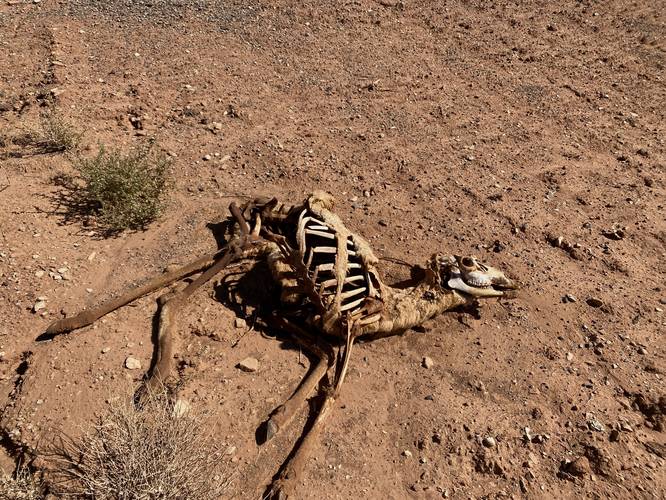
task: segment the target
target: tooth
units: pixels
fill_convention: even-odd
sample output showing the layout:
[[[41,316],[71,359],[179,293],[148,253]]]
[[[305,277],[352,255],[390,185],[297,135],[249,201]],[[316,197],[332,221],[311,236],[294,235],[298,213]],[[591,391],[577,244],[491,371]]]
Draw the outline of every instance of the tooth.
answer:
[[[459,277],[448,280],[448,286],[453,289],[463,292],[476,297],[498,297],[503,295],[503,292],[495,290],[491,288],[479,288],[471,287],[466,283]]]

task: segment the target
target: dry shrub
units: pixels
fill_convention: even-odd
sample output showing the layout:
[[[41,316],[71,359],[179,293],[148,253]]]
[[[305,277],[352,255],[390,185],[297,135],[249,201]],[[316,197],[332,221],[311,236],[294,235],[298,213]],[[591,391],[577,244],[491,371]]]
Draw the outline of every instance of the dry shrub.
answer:
[[[14,475],[9,475],[0,470],[0,499],[5,500],[40,500],[43,498],[42,491],[42,485],[38,478],[31,473],[26,467],[18,467]]]
[[[9,150],[0,156],[0,158],[9,157],[22,157],[42,154],[70,152],[77,150],[83,134],[77,130],[59,114],[55,107],[50,107],[40,115],[39,128],[25,130],[17,134],[0,133],[0,148],[8,148]]]
[[[78,146],[81,140],[82,134],[76,130],[56,112],[52,110],[41,116],[40,129],[36,134],[36,143],[46,152],[62,152],[75,150]]]
[[[139,410],[130,402],[111,402],[107,415],[99,419],[90,432],[77,441],[64,439],[56,455],[55,464],[57,469],[55,483],[59,495],[103,499],[139,500],[148,499],[176,499],[207,500],[221,498],[231,479],[222,466],[222,453],[214,444],[202,418],[171,404],[165,397],[147,396]]]

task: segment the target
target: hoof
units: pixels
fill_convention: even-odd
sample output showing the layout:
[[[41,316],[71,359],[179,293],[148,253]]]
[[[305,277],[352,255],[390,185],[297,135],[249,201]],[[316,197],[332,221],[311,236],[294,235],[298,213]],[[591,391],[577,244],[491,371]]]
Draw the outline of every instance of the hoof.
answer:
[[[268,500],[288,500],[289,496],[285,489],[283,484],[279,480],[275,482],[271,486],[268,493],[265,498]]]
[[[277,433],[279,431],[279,427],[274,423],[272,419],[267,422],[266,427],[266,441],[268,441],[274,437]]]

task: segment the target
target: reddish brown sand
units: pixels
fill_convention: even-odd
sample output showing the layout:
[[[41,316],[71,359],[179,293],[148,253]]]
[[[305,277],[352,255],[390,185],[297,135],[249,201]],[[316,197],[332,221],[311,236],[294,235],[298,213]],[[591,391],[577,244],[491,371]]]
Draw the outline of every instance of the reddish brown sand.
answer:
[[[94,155],[98,143],[125,149],[150,136],[172,154],[175,185],[163,217],[146,230],[104,239],[63,214],[54,174],[74,172],[64,154],[38,154],[16,145],[0,146],[0,403],[4,469],[10,469],[17,444],[41,450],[61,431],[76,435],[106,408],[106,401],[138,385],[153,352],[151,324],[157,293],[110,315],[95,326],[39,344],[35,339],[51,321],[117,294],[174,263],[184,263],[217,247],[208,224],[225,218],[228,202],[261,194],[296,203],[315,188],[336,194],[338,211],[350,227],[366,236],[378,254],[422,263],[434,251],[475,254],[525,284],[517,299],[485,302],[478,318],[457,311],[428,322],[424,330],[357,346],[345,386],[299,488],[298,498],[467,498],[525,497],[664,498],[665,462],[666,189],[666,10],[662,1],[465,2],[395,1],[300,2],[75,0],[3,1],[0,7],[0,135],[11,136],[36,127],[45,97],[54,96],[59,113],[84,133],[84,155]],[[309,365],[294,347],[235,326],[235,313],[214,298],[209,287],[197,293],[181,319],[179,357],[184,368],[181,397],[212,415],[213,435],[220,445],[236,447],[230,466],[237,472],[231,491],[238,498],[258,497],[303,430],[307,412],[273,442],[259,447],[253,438],[257,425],[295,389]],[[248,355],[260,360],[258,373],[243,372],[234,366]],[[401,267],[388,263],[384,273],[390,282],[405,274]],[[123,363],[129,354],[142,361],[142,370],[127,371]],[[36,297],[46,297],[46,309],[33,314]],[[129,118],[139,116],[143,129],[135,130]],[[622,239],[613,239],[612,226],[622,227]],[[435,361],[429,370],[421,365],[424,355]],[[561,248],[547,240],[562,236]],[[481,442],[494,437],[494,448]]]

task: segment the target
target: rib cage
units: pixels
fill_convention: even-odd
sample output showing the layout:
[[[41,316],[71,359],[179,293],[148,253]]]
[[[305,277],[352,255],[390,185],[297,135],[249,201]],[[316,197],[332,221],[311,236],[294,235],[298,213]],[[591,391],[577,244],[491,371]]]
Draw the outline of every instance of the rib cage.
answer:
[[[342,312],[346,312],[351,315],[358,312],[362,304],[369,295],[370,281],[367,269],[359,257],[356,246],[351,235],[341,235],[337,233],[328,225],[314,216],[308,209],[303,209],[299,217],[298,229],[296,235],[300,255],[307,271],[309,279],[313,282],[317,294],[321,297],[324,308],[336,307]],[[339,251],[342,246],[345,251]]]
[[[280,205],[275,199],[264,203],[254,202],[251,207],[258,209],[262,220],[262,232],[282,237],[282,241],[268,259],[275,279],[282,286],[282,302],[302,305],[307,302],[315,305],[322,328],[329,333],[339,332],[341,327],[350,318],[366,324],[372,308],[367,306],[381,299],[380,288],[374,265],[377,261],[365,240],[347,229],[337,215],[328,210],[332,203],[330,195],[315,193],[301,205],[291,206]]]

